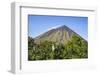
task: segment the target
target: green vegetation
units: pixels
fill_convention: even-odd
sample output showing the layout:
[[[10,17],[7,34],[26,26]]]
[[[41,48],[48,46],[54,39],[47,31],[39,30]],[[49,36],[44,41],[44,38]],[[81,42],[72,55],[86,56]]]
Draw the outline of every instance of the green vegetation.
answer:
[[[40,42],[40,44],[36,44],[34,41],[34,39],[29,37],[28,40],[28,60],[32,61],[33,60],[46,60],[61,59],[74,59],[87,58],[88,56],[88,45],[87,41],[86,41],[79,36],[75,34],[73,34],[71,38],[68,42],[63,43],[65,44],[58,43],[60,44],[56,44],[55,42],[48,41]]]

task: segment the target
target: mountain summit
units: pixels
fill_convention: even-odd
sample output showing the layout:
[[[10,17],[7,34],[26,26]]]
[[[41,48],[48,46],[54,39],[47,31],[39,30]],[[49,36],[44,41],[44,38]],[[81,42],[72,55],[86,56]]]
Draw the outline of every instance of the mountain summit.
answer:
[[[47,40],[48,41],[52,41],[58,43],[64,43],[71,39],[71,38],[73,34],[75,34],[79,35],[73,31],[68,27],[65,25],[63,25],[54,29],[52,29],[40,35],[35,38],[34,39],[36,43],[39,43]]]

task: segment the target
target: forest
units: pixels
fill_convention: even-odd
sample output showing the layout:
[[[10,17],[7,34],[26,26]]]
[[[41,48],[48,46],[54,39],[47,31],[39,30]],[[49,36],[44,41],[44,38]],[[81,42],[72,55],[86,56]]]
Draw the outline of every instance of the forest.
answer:
[[[75,34],[73,34],[70,40],[69,40],[63,44],[61,43],[57,44],[56,42],[48,41],[40,42],[39,44],[35,43],[35,42],[34,38],[28,37],[28,59],[29,61],[38,60],[50,60],[65,59],[79,59],[88,58],[88,42],[79,36]]]

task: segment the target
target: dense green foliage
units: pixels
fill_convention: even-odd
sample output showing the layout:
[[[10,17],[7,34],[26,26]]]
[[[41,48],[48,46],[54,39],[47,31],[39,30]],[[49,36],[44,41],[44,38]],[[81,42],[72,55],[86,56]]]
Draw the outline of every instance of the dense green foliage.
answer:
[[[77,58],[75,59],[80,58],[87,58],[88,56],[88,45],[87,41],[86,41],[79,36],[75,34],[73,34],[72,38],[67,42],[64,43],[66,44],[60,44],[62,43],[56,44],[55,42],[47,41],[42,42],[39,44],[37,44],[33,41],[35,40],[29,37],[28,40],[28,60],[45,60],[60,59],[73,59]]]

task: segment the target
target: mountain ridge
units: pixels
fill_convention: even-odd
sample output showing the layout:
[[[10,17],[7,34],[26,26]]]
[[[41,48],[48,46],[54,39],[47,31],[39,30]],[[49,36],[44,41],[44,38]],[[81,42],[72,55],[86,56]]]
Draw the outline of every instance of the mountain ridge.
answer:
[[[67,26],[66,25],[62,25],[62,26],[55,28],[52,29],[46,32],[45,32],[42,34],[34,38],[35,43],[39,43],[45,41],[50,41],[58,43],[63,43],[63,44],[71,39],[72,35],[75,34],[77,35],[86,41],[84,38],[83,38],[78,34],[71,29]]]

